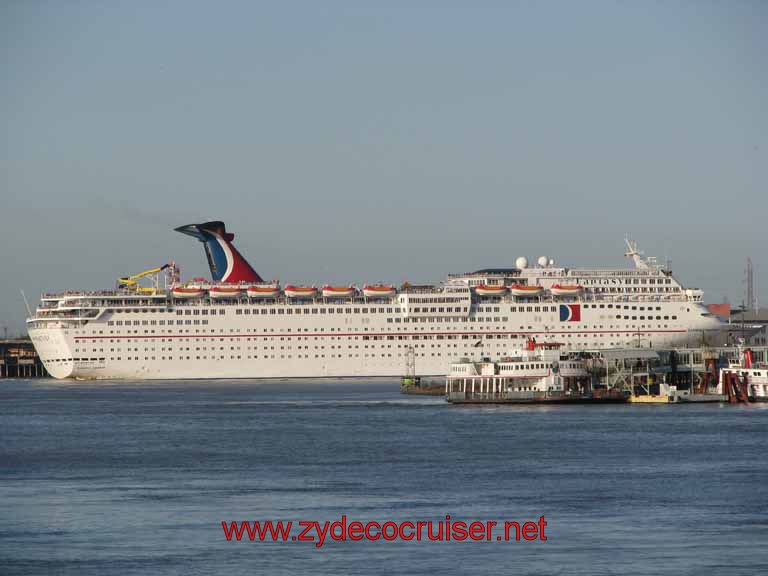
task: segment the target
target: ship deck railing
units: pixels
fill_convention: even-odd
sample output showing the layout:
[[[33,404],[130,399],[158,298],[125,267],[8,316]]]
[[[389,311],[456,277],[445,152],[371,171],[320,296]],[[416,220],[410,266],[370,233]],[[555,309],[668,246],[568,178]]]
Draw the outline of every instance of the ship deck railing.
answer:
[[[494,392],[449,391],[446,396],[450,401],[464,401],[468,400],[481,401],[504,401],[544,399],[555,400],[568,398],[579,394],[560,391],[547,391],[541,390],[519,391],[506,390],[508,391]]]
[[[244,294],[236,298],[226,299],[213,299],[204,296],[192,299],[173,298],[169,293],[161,292],[154,294],[138,294],[134,292],[109,291],[95,292],[67,292],[59,295],[43,294],[40,309],[57,308],[46,303],[52,300],[72,300],[81,299],[89,301],[79,306],[73,303],[66,307],[86,307],[91,306],[118,307],[117,300],[130,300],[130,303],[121,304],[126,307],[149,306],[167,306],[169,301],[178,306],[216,305],[217,306],[258,304],[267,306],[279,304],[300,305],[316,304],[361,305],[382,303],[387,304],[397,304],[397,294],[390,297],[373,297],[357,296],[350,298],[340,298],[317,296],[313,298],[299,299],[282,296],[274,298],[251,298]],[[679,292],[652,294],[643,293],[633,294],[583,294],[571,297],[537,296],[503,296],[473,297],[473,303],[531,304],[590,303],[606,304],[631,303],[698,302]],[[446,294],[437,290],[432,292],[426,291],[406,291],[398,294]],[[96,304],[91,301],[103,299],[102,303]]]

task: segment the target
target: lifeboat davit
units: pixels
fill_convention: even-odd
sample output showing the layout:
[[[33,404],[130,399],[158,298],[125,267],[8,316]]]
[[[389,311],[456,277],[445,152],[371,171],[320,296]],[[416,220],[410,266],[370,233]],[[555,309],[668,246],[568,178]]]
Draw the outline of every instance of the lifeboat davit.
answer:
[[[314,287],[307,287],[301,286],[287,285],[284,290],[285,297],[294,298],[310,298],[315,296],[318,290]]]
[[[550,287],[550,291],[553,295],[558,296],[574,296],[579,294],[583,289],[583,287],[579,285],[565,285],[555,284]]]
[[[530,286],[524,285],[515,285],[511,287],[511,293],[516,296],[538,296],[544,291],[543,287],[535,285]]]
[[[213,299],[226,299],[235,298],[240,295],[242,291],[242,287],[232,286],[215,286],[208,289],[209,296]]]
[[[279,285],[275,284],[274,285],[248,286],[246,293],[249,298],[276,298],[280,293],[280,289]]]
[[[191,299],[201,297],[205,292],[204,288],[196,287],[175,287],[171,289],[171,293],[174,298],[181,299]]]
[[[395,286],[379,284],[381,285],[366,285],[363,289],[363,293],[366,298],[384,298],[393,296],[396,292]]]
[[[322,288],[322,296],[328,298],[349,298],[354,296],[357,290],[352,286],[333,286],[327,285]]]
[[[490,285],[481,285],[483,284],[475,286],[475,292],[480,296],[500,296],[506,293],[508,289],[504,286]]]

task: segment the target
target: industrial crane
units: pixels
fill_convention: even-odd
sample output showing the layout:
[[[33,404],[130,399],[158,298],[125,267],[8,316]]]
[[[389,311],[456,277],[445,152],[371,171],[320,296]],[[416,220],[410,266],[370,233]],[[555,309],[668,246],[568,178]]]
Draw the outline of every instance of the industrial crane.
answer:
[[[142,294],[155,294],[158,290],[157,286],[147,287],[139,285],[137,281],[142,278],[154,275],[172,266],[172,264],[165,264],[163,266],[147,270],[131,276],[118,278],[118,288],[132,290]]]

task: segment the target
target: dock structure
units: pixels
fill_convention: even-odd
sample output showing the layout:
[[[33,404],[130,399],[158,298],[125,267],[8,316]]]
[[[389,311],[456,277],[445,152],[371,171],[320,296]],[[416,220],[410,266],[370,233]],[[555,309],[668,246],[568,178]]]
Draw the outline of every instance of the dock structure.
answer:
[[[615,349],[598,350],[587,352],[591,359],[590,367],[596,387],[622,390],[636,396],[667,396],[688,401],[724,401],[728,397],[719,385],[719,371],[738,358],[740,353],[738,347],[702,347],[698,348],[680,348],[664,350],[640,349]],[[768,346],[750,347],[756,364],[768,363]]]
[[[30,378],[47,377],[48,374],[35,350],[31,341],[27,339],[2,339],[0,342],[0,379],[5,378]]]
[[[515,371],[503,373],[512,357],[493,363],[489,357],[479,362],[465,361],[452,365],[451,374],[447,377],[444,392],[448,401],[454,403],[493,403],[600,402],[625,400],[642,404],[690,402],[749,402],[746,384],[737,375],[725,382],[720,382],[721,370],[738,361],[743,348],[733,347],[703,347],[660,350],[646,348],[602,349],[579,352],[573,359],[583,364],[585,374],[572,382],[565,378],[562,389],[544,383],[544,375],[539,383],[545,387],[515,387],[515,377],[525,374]],[[752,347],[750,351],[752,360],[758,366],[768,364],[768,346]],[[548,367],[546,363],[540,365],[532,363],[537,368]]]

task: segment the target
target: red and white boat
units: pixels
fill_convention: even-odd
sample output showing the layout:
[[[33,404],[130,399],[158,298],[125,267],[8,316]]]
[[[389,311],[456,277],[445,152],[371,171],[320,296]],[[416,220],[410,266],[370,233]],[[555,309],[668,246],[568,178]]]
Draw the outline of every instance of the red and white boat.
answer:
[[[208,292],[210,297],[213,299],[229,299],[238,297],[242,293],[242,288],[238,286],[216,286],[209,288]]]
[[[284,290],[285,297],[296,299],[301,298],[309,298],[314,297],[317,293],[317,288],[313,287],[287,285]]]
[[[327,285],[322,287],[322,296],[328,298],[349,298],[354,296],[357,290],[352,286],[333,286]]]
[[[527,285],[513,285],[510,290],[513,295],[518,296],[538,296],[542,294],[544,290],[542,286],[534,285],[529,286]]]
[[[583,288],[581,285],[567,285],[555,284],[550,287],[550,292],[555,296],[577,296],[582,292]]]
[[[280,295],[280,287],[276,284],[271,285],[248,286],[246,293],[249,298],[274,298]]]
[[[718,386],[718,393],[727,394],[727,377],[735,378],[737,384],[741,384],[746,392],[749,400],[755,402],[768,402],[768,365],[754,363],[754,351],[749,348],[744,349],[741,342],[738,348],[739,352],[738,357],[730,360],[728,368],[721,368]]]
[[[387,285],[380,284],[378,285],[366,285],[363,289],[363,293],[366,298],[384,298],[393,296],[396,292],[395,286]]]
[[[178,286],[171,289],[171,293],[174,298],[183,299],[191,299],[198,298],[204,295],[205,289],[198,287],[184,287]]]
[[[504,295],[507,291],[507,287],[500,285],[489,285],[482,284],[475,286],[476,295],[483,296],[499,296]]]

